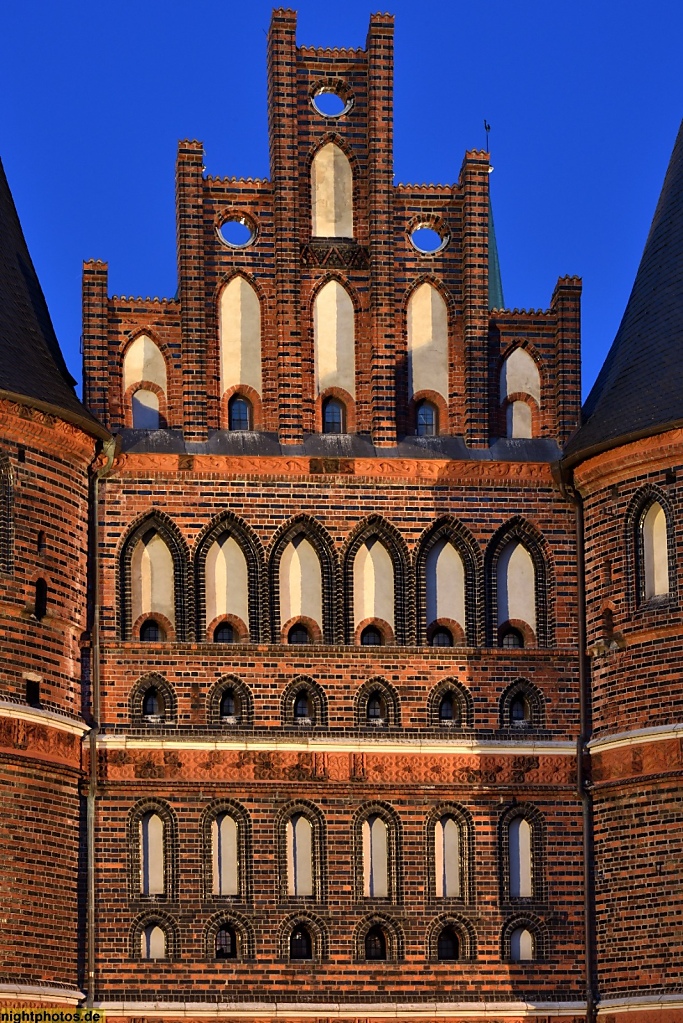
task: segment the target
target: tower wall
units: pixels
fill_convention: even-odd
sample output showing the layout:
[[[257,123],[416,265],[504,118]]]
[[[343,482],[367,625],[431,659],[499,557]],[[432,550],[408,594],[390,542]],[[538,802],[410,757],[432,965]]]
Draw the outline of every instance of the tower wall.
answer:
[[[0,996],[15,1002],[38,997],[74,1004],[79,995],[82,942],[81,911],[78,888],[81,848],[82,736],[87,727],[83,719],[81,683],[81,640],[86,628],[88,501],[88,468],[94,454],[94,442],[87,434],[55,416],[4,400],[0,404],[0,449],[3,459],[3,594],[2,607],[3,665],[0,688],[0,818],[3,822],[0,853],[1,933]],[[41,578],[46,584],[45,607],[41,606],[36,584]]]
[[[592,658],[593,737],[590,743],[595,824],[595,889],[597,924],[597,961],[601,1010],[617,1017],[638,1005],[662,1019],[681,1019],[676,964],[681,961],[680,895],[683,885],[683,749],[679,735],[683,719],[680,653],[683,624],[679,598],[682,543],[676,520],[683,463],[682,431],[671,431],[618,447],[585,461],[574,473],[584,499],[586,554],[588,648]],[[660,502],[667,516],[669,593],[647,596],[643,568],[643,518],[653,500]]]

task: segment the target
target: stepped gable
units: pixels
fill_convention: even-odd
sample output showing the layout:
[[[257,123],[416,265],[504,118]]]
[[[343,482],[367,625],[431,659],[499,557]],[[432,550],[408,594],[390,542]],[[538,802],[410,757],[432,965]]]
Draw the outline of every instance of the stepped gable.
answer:
[[[75,381],[69,372],[60,349],[41,287],[29,253],[3,166],[0,160],[0,394],[29,405],[53,412],[95,434],[105,435],[101,427],[80,402],[74,391]]]
[[[583,408],[583,425],[566,446],[566,454],[573,463],[584,456],[648,434],[661,432],[683,422],[683,361],[681,347],[683,336],[683,126],[682,122],[629,301],[611,350]]]

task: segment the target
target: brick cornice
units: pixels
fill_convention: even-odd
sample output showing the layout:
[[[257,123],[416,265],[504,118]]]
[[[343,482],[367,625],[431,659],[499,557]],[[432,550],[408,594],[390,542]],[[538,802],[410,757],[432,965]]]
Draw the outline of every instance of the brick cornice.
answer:
[[[683,455],[683,429],[677,429],[645,438],[610,449],[588,460],[574,469],[574,477],[577,488],[584,497],[633,475],[643,468],[649,473],[663,469],[680,460]]]
[[[393,480],[422,479],[435,483],[470,484],[490,481],[516,488],[525,485],[554,486],[550,463],[540,462],[503,462],[483,460],[459,461],[440,459],[402,459],[398,458],[354,459],[328,459],[282,456],[237,456],[135,453],[123,453],[114,462],[114,475],[130,477],[142,474],[177,479],[179,470],[185,472],[188,480],[201,476],[215,476],[222,479],[233,477],[309,477],[316,482],[338,476],[369,480],[380,478],[385,482]]]

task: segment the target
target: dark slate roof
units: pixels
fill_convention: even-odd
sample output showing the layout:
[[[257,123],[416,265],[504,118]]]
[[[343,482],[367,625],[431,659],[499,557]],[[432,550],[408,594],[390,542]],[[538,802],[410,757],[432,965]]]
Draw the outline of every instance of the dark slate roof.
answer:
[[[0,161],[0,393],[30,405],[54,412],[100,436],[107,434],[80,402],[74,391],[75,381],[69,372],[59,347],[42,290],[30,257],[5,173]]]
[[[568,443],[565,453],[573,463],[585,455],[683,423],[683,126],[682,122],[632,291],[621,324],[607,358],[583,408],[581,427]]]
[[[489,256],[488,263],[488,302],[489,310],[505,308],[503,293],[502,280],[491,202],[489,200],[488,233]]]

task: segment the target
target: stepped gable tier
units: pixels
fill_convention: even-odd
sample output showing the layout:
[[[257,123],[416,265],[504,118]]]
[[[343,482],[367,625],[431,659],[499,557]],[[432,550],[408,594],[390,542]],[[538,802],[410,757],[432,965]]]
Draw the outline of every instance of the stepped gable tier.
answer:
[[[683,421],[683,360],[681,356],[681,333],[683,321],[683,121],[680,127],[634,284],[621,324],[606,360],[583,408],[583,425],[565,448],[570,465],[608,447],[680,425]]]
[[[75,381],[68,370],[57,341],[42,290],[32,263],[3,166],[0,161],[0,393],[12,399],[58,415],[81,426],[96,437],[105,435],[100,426],[85,409],[74,392]]]

